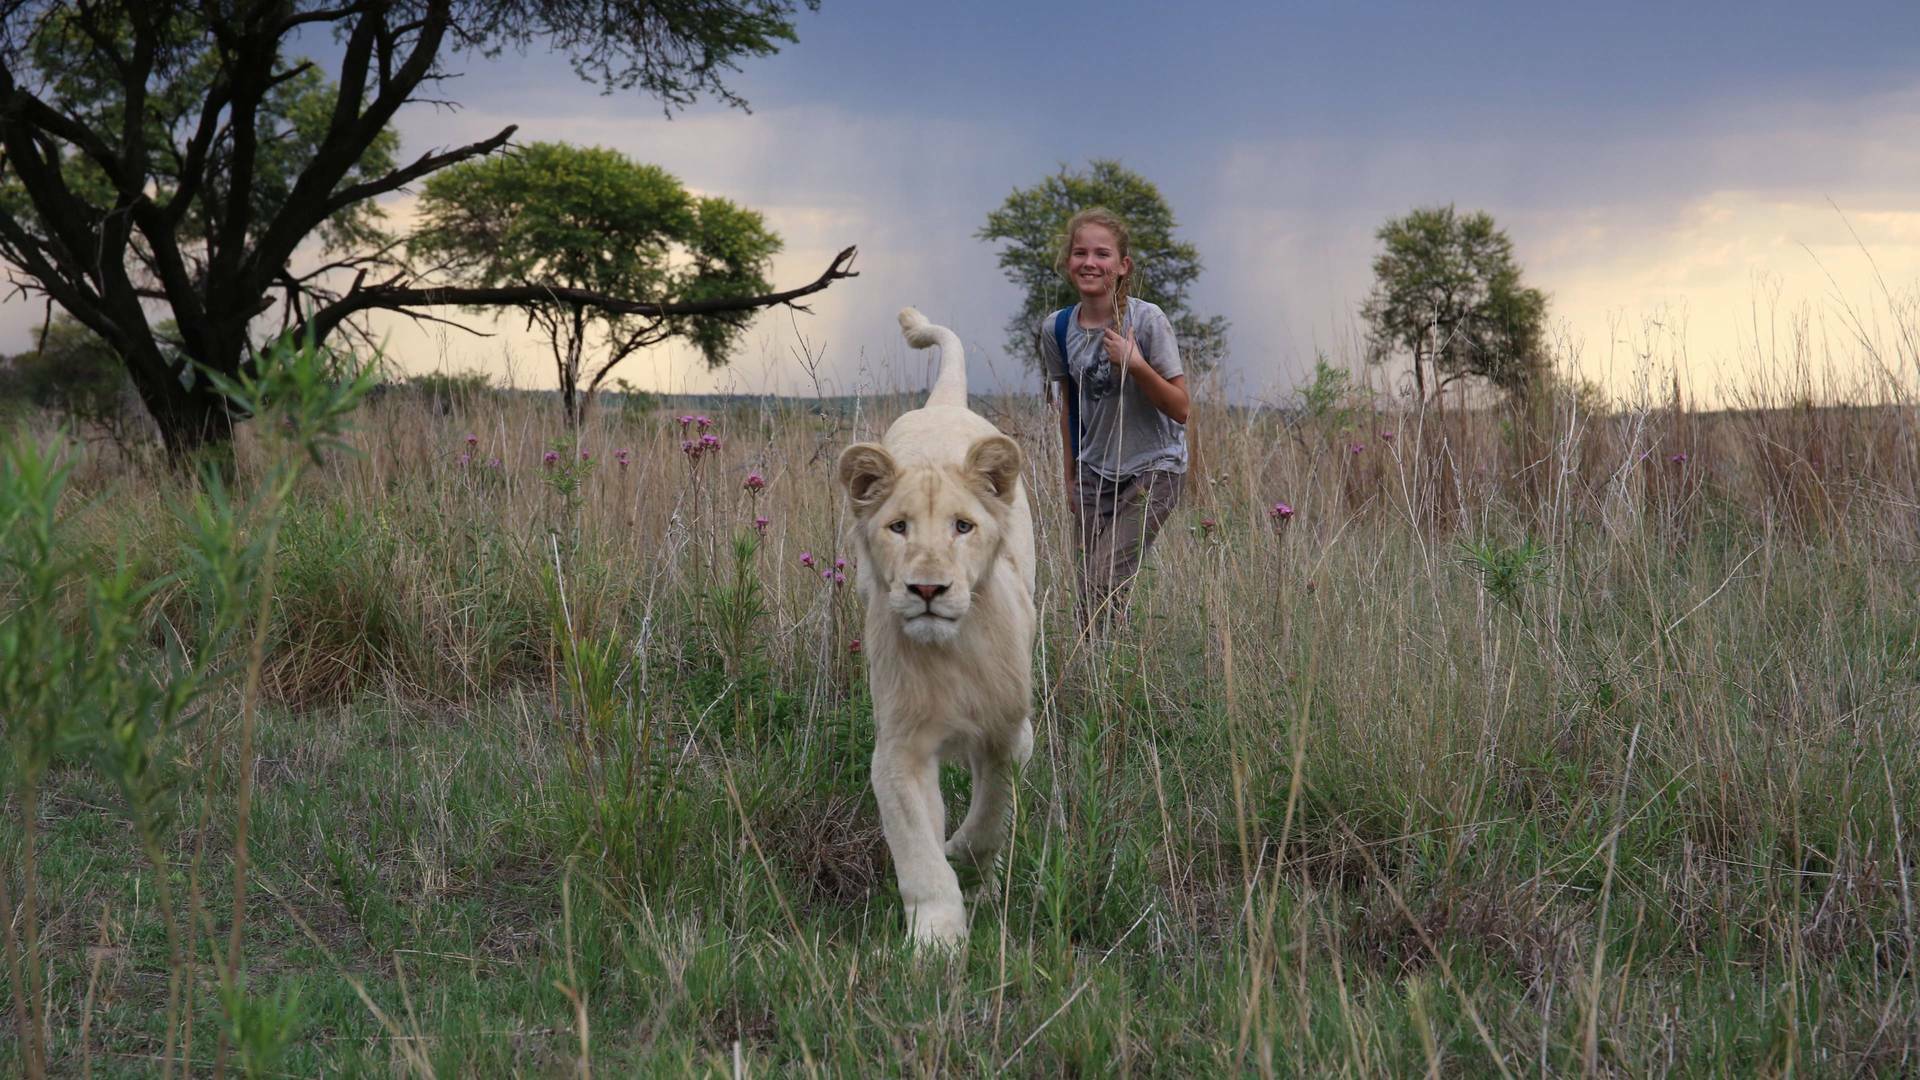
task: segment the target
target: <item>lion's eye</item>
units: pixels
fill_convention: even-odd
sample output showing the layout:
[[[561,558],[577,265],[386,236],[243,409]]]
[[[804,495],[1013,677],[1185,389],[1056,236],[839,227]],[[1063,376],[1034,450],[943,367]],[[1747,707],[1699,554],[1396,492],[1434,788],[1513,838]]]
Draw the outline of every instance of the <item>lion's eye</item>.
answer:
[[[974,523],[964,519],[956,519],[955,526],[956,533],[965,534],[971,532],[975,526]]]
[[[907,531],[907,522],[904,520],[898,520],[888,525],[888,529],[892,532],[899,535],[905,535]]]

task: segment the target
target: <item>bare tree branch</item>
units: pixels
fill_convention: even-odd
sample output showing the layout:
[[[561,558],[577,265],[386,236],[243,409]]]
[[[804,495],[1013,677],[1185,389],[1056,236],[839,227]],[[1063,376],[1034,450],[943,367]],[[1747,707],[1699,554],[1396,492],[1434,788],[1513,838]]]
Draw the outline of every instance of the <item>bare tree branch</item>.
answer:
[[[326,209],[327,215],[363,200],[400,189],[412,181],[461,161],[491,153],[507,143],[517,129],[517,125],[510,125],[493,137],[442,153],[424,155],[412,164],[374,180],[341,189],[329,200]]]
[[[556,304],[581,305],[615,313],[650,317],[712,315],[783,305],[828,288],[834,281],[859,276],[850,267],[858,249],[850,246],[839,253],[825,271],[811,283],[797,288],[753,297],[722,298],[680,303],[657,303],[610,296],[585,289],[537,285],[486,287],[437,286],[414,288],[384,285],[352,290],[338,302],[316,313],[309,322],[316,339],[324,339],[340,321],[358,312],[370,309],[400,310],[404,308],[460,305],[537,307]]]
[[[309,23],[322,22],[337,22],[351,16],[368,13],[387,6],[387,3],[371,2],[356,3],[336,8],[318,8],[308,11],[291,14],[279,24],[279,34],[284,37],[287,32]]]

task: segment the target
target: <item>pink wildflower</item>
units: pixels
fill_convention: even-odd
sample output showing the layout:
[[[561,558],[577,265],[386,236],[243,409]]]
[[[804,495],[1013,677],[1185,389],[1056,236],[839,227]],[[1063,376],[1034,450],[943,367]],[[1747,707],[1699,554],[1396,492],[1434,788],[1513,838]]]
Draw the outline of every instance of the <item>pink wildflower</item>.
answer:
[[[1366,448],[1365,444],[1360,442],[1354,442],[1349,445],[1348,450],[1351,455],[1360,455]]]
[[[814,567],[815,561],[813,556],[810,551],[803,551],[800,556],[799,560],[802,566],[810,569]]]
[[[583,450],[580,453],[580,459],[582,463],[587,463],[591,461],[591,457],[590,452]]]
[[[693,423],[695,418],[691,415],[681,415],[677,417],[677,422],[682,428],[684,432],[687,427]]]
[[[556,466],[559,461],[559,455],[557,451],[549,450],[543,454],[543,464],[550,468]]]
[[[471,449],[477,445],[478,439],[476,434],[470,433],[465,436],[465,444]]]
[[[862,649],[861,639],[855,638],[850,641],[848,649],[850,654],[859,654]]]
[[[702,415],[695,418],[694,422],[698,429],[704,432],[713,425],[713,421],[707,416]]]
[[[845,570],[848,564],[844,558],[836,558],[834,561],[834,568],[837,570]]]
[[[721,445],[721,441],[718,437],[711,434],[705,434],[700,437],[699,444],[703,450],[718,450]]]
[[[1378,432],[1378,437],[1384,442],[1392,443],[1396,437],[1396,433],[1389,430],[1382,430]]]
[[[764,516],[756,516],[753,522],[753,526],[757,532],[764,534],[769,524],[769,519]]]
[[[488,459],[487,467],[491,469],[498,470],[502,467],[502,461],[497,457]]]
[[[834,576],[834,570],[823,568],[821,571],[821,576],[824,581],[831,581]]]
[[[1667,460],[1672,464],[1679,465],[1683,465],[1688,462],[1689,456],[1686,452],[1682,451],[1669,456]]]
[[[624,447],[616,450],[614,455],[616,462],[620,468],[624,469],[628,466],[630,458],[630,451]]]
[[[1283,522],[1294,516],[1294,508],[1284,501],[1275,502],[1270,511],[1270,517],[1277,522]]]
[[[742,486],[749,492],[757,493],[765,488],[766,482],[762,475],[758,471],[747,474]]]
[[[457,460],[457,464],[463,469],[469,466],[471,461],[471,454],[462,453]]]
[[[831,574],[831,578],[834,585],[838,586],[844,584],[846,580],[846,574],[836,571]]]

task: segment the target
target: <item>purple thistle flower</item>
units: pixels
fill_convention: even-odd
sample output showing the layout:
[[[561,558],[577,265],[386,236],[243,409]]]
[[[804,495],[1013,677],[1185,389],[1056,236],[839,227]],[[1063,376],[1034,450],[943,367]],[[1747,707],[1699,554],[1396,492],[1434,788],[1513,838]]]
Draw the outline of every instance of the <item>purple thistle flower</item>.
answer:
[[[502,468],[502,462],[500,458],[496,457],[488,459],[487,467],[491,469],[498,470]]]
[[[1275,503],[1270,511],[1270,517],[1277,522],[1283,522],[1293,517],[1295,512],[1293,507],[1283,501]]]
[[[837,586],[844,585],[846,578],[845,574],[837,571],[831,574],[833,584]]]
[[[457,460],[457,464],[463,469],[469,466],[471,462],[471,454],[462,453]]]
[[[545,466],[550,468],[556,466],[559,461],[559,455],[557,451],[553,450],[549,450],[544,453],[542,461]]]
[[[681,451],[691,458],[697,458],[700,452],[699,448],[695,443],[690,440],[682,440],[680,447]]]
[[[850,641],[848,649],[850,654],[859,654],[862,650],[862,643],[860,638],[855,638]]]
[[[756,516],[753,522],[753,526],[757,532],[764,534],[769,524],[769,519],[764,516]]]
[[[766,482],[764,478],[758,471],[748,473],[743,483],[743,487],[750,492],[757,493],[765,488]]]
[[[1384,442],[1392,443],[1396,437],[1396,433],[1389,430],[1382,430],[1378,432],[1378,437]]]
[[[1672,464],[1679,465],[1685,465],[1689,460],[1689,456],[1686,452],[1682,451],[1669,456],[1667,460]]]
[[[580,459],[582,463],[587,463],[591,461],[591,453],[583,449],[580,453]]]
[[[614,455],[616,462],[620,468],[624,469],[628,466],[630,458],[630,451],[624,447],[616,450]]]
[[[713,425],[713,421],[705,415],[694,417],[694,422],[698,429],[704,432]]]
[[[721,441],[718,437],[711,434],[703,434],[700,438],[700,446],[705,450],[718,450],[721,445]]]
[[[478,441],[477,435],[473,433],[468,433],[465,437],[465,443],[470,449],[476,446]]]
[[[691,415],[681,415],[677,417],[677,422],[682,428],[684,432],[687,427],[693,423],[695,418]]]
[[[843,558],[836,558],[834,561],[834,568],[837,570],[844,570],[847,566],[847,561]]]
[[[799,560],[802,566],[810,569],[814,567],[815,561],[813,556],[810,551],[803,551],[800,556]]]
[[[834,570],[822,568],[821,572],[821,576],[824,581],[831,581],[834,575]]]
[[[1351,455],[1360,455],[1366,448],[1365,444],[1361,442],[1354,442],[1349,445],[1348,450]]]

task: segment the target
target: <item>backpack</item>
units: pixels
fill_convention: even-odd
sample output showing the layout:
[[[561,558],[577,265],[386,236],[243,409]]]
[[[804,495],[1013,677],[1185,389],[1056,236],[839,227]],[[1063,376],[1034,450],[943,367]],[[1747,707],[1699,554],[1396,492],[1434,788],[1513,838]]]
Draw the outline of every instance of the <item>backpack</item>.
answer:
[[[1067,348],[1067,334],[1068,322],[1080,305],[1076,304],[1058,312],[1054,322],[1054,333],[1066,385],[1065,391],[1071,454],[1073,460],[1077,461],[1080,436],[1077,383],[1072,374]]]

